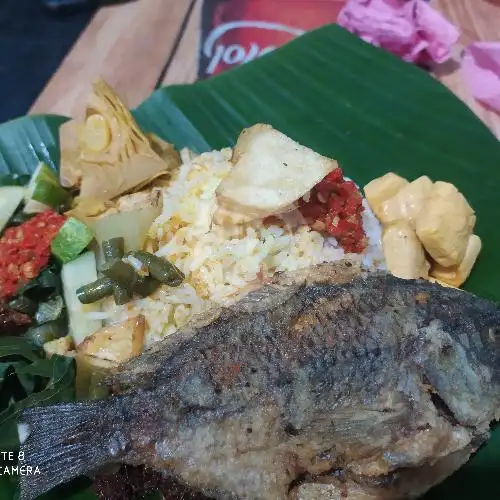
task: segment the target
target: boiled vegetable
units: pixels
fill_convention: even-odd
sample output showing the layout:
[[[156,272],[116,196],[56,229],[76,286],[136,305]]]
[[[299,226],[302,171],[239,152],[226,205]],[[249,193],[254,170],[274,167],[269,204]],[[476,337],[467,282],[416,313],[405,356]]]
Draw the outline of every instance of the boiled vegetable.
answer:
[[[139,315],[123,322],[105,327],[95,332],[82,343],[77,348],[78,353],[117,363],[121,363],[142,352],[144,345],[144,338],[146,326],[145,316]]]
[[[98,301],[104,298],[113,294],[115,282],[109,278],[103,277],[105,278],[100,278],[91,283],[89,283],[80,287],[76,290],[76,295],[79,301],[83,304],[90,304]]]
[[[138,260],[146,266],[151,276],[161,282],[170,286],[179,286],[184,281],[185,277],[183,273],[173,264],[167,260],[145,251],[135,251],[130,253],[130,255]]]
[[[31,317],[36,313],[38,307],[36,302],[23,295],[20,295],[14,299],[9,302],[8,306],[12,309],[19,312],[26,314]]]
[[[218,203],[222,210],[228,210],[243,215],[247,220],[264,217],[284,210],[312,189],[317,183],[338,166],[336,161],[325,157],[298,143],[269,125],[258,124],[244,130],[240,135],[235,146],[232,161],[234,165],[229,174],[220,184],[217,191]]]
[[[63,300],[61,296],[58,296],[48,301],[40,303],[37,311],[35,315],[35,319],[38,324],[42,324],[47,322],[56,320],[60,318],[63,312],[64,304]]]
[[[116,259],[121,259],[124,254],[124,238],[120,237],[116,237],[102,242],[102,251],[106,262],[112,261]]]
[[[70,196],[69,192],[59,185],[57,175],[52,169],[42,162],[39,165],[33,174],[28,185],[27,191],[25,195],[25,206],[24,211],[27,213],[33,213],[42,212],[48,209],[57,209],[68,203]]]
[[[101,311],[99,303],[86,304],[82,304],[77,297],[76,290],[89,282],[97,280],[97,274],[96,259],[93,252],[86,252],[74,260],[62,266],[61,276],[63,285],[64,297],[68,314],[69,324],[69,333],[72,337],[76,346],[80,343],[89,335],[93,332],[99,329],[102,325],[101,321],[89,318],[88,313]]]
[[[124,288],[119,285],[115,284],[114,287],[114,300],[116,305],[121,305],[125,304],[129,302],[133,299],[133,291],[128,290]]]
[[[33,344],[37,347],[41,347],[47,342],[57,339],[62,336],[65,332],[65,326],[62,321],[58,320],[49,321],[37,326],[30,327],[24,335],[31,340]]]
[[[76,258],[86,249],[94,237],[93,231],[84,223],[74,218],[70,217],[63,225],[52,242],[51,247],[52,254],[64,263],[70,262]]]
[[[1,233],[22,201],[25,195],[26,189],[18,186],[2,186],[0,189],[0,233]]]
[[[134,250],[139,250],[143,248],[148,232],[153,222],[161,214],[161,199],[157,197],[152,197],[149,202],[141,207],[126,211],[104,214],[95,218],[87,219],[94,232],[98,243],[102,248],[103,242],[115,238],[123,238],[124,242],[124,251],[127,252]]]
[[[139,277],[137,273],[131,265],[121,260],[114,260],[114,261],[106,263],[100,269],[103,275],[112,280],[122,287],[129,291],[132,291]]]
[[[136,283],[133,291],[142,297],[146,297],[152,294],[161,286],[161,282],[156,279],[149,276],[140,276]]]
[[[105,261],[109,263],[115,260],[123,258],[124,252],[124,239],[120,237],[121,238],[114,238],[104,241],[102,245],[102,250]],[[117,283],[114,283],[113,290],[114,299],[116,305],[122,305],[132,300],[133,296],[132,291],[128,290]]]

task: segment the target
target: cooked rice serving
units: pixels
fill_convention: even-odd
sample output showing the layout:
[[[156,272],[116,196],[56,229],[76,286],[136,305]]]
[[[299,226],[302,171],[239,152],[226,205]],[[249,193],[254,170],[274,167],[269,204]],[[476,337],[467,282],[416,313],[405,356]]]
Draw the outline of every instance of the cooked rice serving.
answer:
[[[184,272],[187,280],[178,288],[162,287],[151,296],[117,308],[111,299],[105,307],[111,321],[117,321],[134,314],[142,313],[146,318],[149,327],[146,341],[147,345],[175,332],[195,315],[207,309],[212,301],[226,305],[236,300],[242,291],[257,280],[262,281],[281,271],[290,271],[325,262],[337,261],[344,257],[344,250],[338,247],[334,238],[328,238],[304,225],[297,227],[288,223],[279,225],[264,225],[262,221],[256,221],[245,225],[226,227],[215,224],[213,218],[217,205],[215,193],[219,184],[230,171],[232,150],[228,148],[195,156],[185,149],[181,155],[183,163],[174,180],[163,192],[163,212],[154,222],[149,233],[151,241],[149,250],[158,249],[155,253],[167,259]],[[380,241],[380,225],[365,202],[365,211],[363,217],[364,228],[369,240],[368,248],[362,258],[365,266],[383,268],[384,259]]]

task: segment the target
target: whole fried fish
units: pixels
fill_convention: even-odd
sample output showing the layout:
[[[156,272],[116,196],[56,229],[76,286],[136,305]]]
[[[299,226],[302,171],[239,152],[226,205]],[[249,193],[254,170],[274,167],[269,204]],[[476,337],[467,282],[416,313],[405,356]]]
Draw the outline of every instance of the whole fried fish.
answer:
[[[21,448],[25,465],[39,468],[41,474],[21,476],[21,499],[30,500],[57,485],[110,463],[144,464],[170,476],[212,499],[400,499],[417,497],[458,469],[489,436],[489,424],[500,417],[500,310],[495,304],[459,290],[446,288],[420,280],[403,280],[384,273],[367,273],[348,260],[334,265],[323,265],[277,279],[203,321],[208,324],[190,326],[131,361],[110,381],[118,394],[102,400],[27,409],[19,420],[30,433]]]

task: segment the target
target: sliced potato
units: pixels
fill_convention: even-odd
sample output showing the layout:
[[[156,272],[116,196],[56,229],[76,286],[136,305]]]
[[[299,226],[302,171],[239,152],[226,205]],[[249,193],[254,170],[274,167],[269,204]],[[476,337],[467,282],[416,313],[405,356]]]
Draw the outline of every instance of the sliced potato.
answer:
[[[384,201],[379,207],[379,219],[384,225],[400,219],[404,219],[414,227],[416,219],[427,199],[432,189],[433,184],[430,178],[426,176],[425,175],[404,186],[392,197]]]
[[[432,277],[455,287],[459,287],[467,280],[481,250],[481,240],[478,236],[473,234],[469,238],[464,258],[458,266],[446,268],[437,264],[433,265],[430,273]]]
[[[399,220],[385,227],[382,238],[383,249],[388,269],[392,274],[400,278],[406,279],[427,278],[430,266],[426,259],[423,247],[414,230],[408,222],[404,220]]]
[[[146,324],[145,319],[143,315],[139,315],[123,322],[104,327],[95,332],[81,343],[78,347],[78,353],[83,354],[104,360],[116,363],[121,363],[141,353],[143,349]]]
[[[452,184],[440,181],[435,183],[425,205],[425,209],[420,212],[416,222],[416,230],[419,238],[427,251],[436,262],[442,266],[449,267],[458,265],[464,258],[469,240],[474,228],[476,218],[472,209],[463,195]]]
[[[407,180],[394,173],[390,172],[382,176],[371,181],[364,187],[364,191],[366,199],[371,208],[377,217],[380,218],[380,206],[384,202],[398,193],[401,189],[409,184]]]
[[[49,358],[53,355],[67,355],[73,348],[73,341],[70,335],[49,341],[43,344],[43,348],[48,358]]]
[[[306,193],[338,165],[336,161],[325,157],[300,144],[268,125],[258,124],[243,131],[240,135],[234,150],[232,160],[235,166],[219,186],[217,193],[219,206],[226,211],[240,213],[250,218],[260,218],[277,213],[288,207]]]

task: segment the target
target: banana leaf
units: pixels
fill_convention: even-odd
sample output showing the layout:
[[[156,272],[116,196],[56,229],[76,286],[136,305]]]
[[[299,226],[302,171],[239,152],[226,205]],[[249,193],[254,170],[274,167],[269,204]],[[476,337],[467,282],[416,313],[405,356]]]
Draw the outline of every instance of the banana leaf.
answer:
[[[140,126],[146,131],[155,133],[180,148],[186,146],[198,152],[233,144],[242,128],[258,122],[267,122],[301,143],[338,160],[348,176],[362,184],[391,170],[410,179],[427,174],[434,180],[444,180],[454,183],[466,196],[477,213],[477,234],[483,239],[483,250],[465,289],[500,302],[500,269],[496,259],[500,242],[497,219],[500,214],[497,203],[500,186],[500,143],[488,128],[454,95],[424,71],[360,40],[338,26],[331,25],[309,33],[257,60],[221,75],[192,85],[167,87],[157,90],[133,112]],[[58,164],[58,128],[67,118],[52,116],[23,117],[0,126],[0,179],[10,182],[33,171],[40,159],[56,168]],[[461,470],[429,494],[426,498],[487,498],[496,489],[495,470],[500,467],[500,430],[496,430],[488,444]]]

